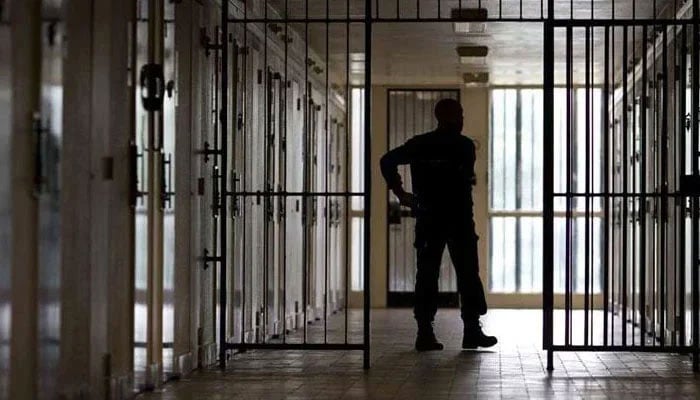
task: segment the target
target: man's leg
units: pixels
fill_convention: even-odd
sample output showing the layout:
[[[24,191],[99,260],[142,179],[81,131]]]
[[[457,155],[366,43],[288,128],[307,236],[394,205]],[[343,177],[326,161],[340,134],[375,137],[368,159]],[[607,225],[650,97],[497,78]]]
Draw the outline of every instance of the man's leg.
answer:
[[[484,335],[480,325],[479,318],[487,312],[487,307],[484,289],[479,274],[478,249],[478,238],[474,232],[468,231],[464,233],[460,232],[448,237],[447,244],[456,273],[458,290],[461,302],[461,316],[464,323],[464,333],[463,348],[488,347],[495,345],[497,341],[495,337]]]
[[[439,270],[445,246],[444,234],[440,232],[433,232],[418,225],[416,232],[417,270],[415,292],[414,315],[418,325],[418,336],[415,347],[419,350],[431,350],[442,349],[442,345],[437,342],[434,335],[432,324],[437,311]]]

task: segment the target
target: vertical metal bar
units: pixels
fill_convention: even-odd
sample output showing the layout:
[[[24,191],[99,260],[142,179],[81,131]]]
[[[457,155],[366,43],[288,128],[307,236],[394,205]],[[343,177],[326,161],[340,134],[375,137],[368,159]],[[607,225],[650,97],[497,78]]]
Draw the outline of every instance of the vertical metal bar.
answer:
[[[229,12],[229,4],[227,0],[222,3],[222,13],[221,17],[222,31],[222,59],[221,92],[221,119],[220,123],[222,139],[221,156],[222,167],[220,173],[220,177],[221,193],[220,197],[221,205],[220,210],[221,216],[219,221],[220,225],[220,288],[219,299],[220,303],[219,318],[219,367],[224,370],[226,366],[226,318],[227,296],[227,273],[226,269],[227,251],[227,231],[226,227],[227,219],[227,200],[228,164],[228,90],[229,72],[227,67],[229,58],[229,48],[228,44],[229,30],[228,20]]]
[[[570,0],[570,19],[574,20],[574,10],[573,3],[574,5],[574,0]]]
[[[247,185],[248,163],[248,148],[248,124],[247,122],[249,114],[248,103],[248,64],[250,52],[248,46],[248,33],[247,12],[248,6],[243,7],[243,55],[243,114],[243,158],[242,186],[244,191],[248,189]],[[246,321],[246,303],[247,259],[248,252],[247,249],[247,208],[248,198],[243,197],[242,203],[243,223],[243,234],[241,274],[242,275],[241,312],[241,342],[243,345],[246,341],[245,335]]]
[[[609,266],[610,286],[610,296],[612,311],[610,314],[610,340],[612,345],[615,345],[615,312],[617,305],[617,301],[615,293],[616,285],[615,267],[617,259],[616,244],[616,221],[619,214],[616,205],[616,199],[614,193],[617,191],[616,166],[617,143],[616,134],[618,122],[615,113],[616,105],[614,97],[609,112],[613,122],[612,132],[608,132],[611,150],[611,169],[609,173],[611,177],[610,193],[607,194],[607,198],[612,207],[612,222],[609,228],[610,234],[610,245],[612,252]],[[611,94],[613,97],[615,92],[616,50],[615,42],[616,31],[616,27],[612,25],[611,45],[610,45],[612,65],[610,66],[611,90]]]
[[[572,231],[572,201],[571,194],[574,190],[572,187],[572,158],[574,153],[573,148],[572,130],[573,122],[573,110],[572,97],[575,90],[573,87],[573,28],[569,25],[566,29],[566,112],[566,143],[567,153],[571,156],[566,159],[566,207],[565,228],[566,232],[565,237],[565,345],[571,345],[571,328],[572,320],[571,316],[572,304],[572,261],[571,263],[572,243],[571,239]]]
[[[622,194],[628,194],[628,125],[628,32],[628,28],[623,26],[622,74],[623,98],[622,111],[622,158],[623,168],[622,175],[623,187]],[[627,346],[627,322],[628,292],[628,264],[627,260],[628,246],[628,199],[623,195],[622,199],[622,216],[621,220],[622,238],[622,244],[621,248],[622,256],[621,269],[622,275],[621,279],[622,313],[621,325],[622,335],[622,345]]]
[[[309,138],[311,131],[311,95],[308,70],[309,68],[309,0],[305,0],[304,45],[305,49],[304,58],[304,133],[304,175],[303,192],[309,192],[310,169],[312,168],[309,162],[310,159],[311,145]],[[310,240],[310,223],[309,196],[302,198],[303,239],[302,252],[302,289],[303,335],[303,343],[307,344],[307,325],[308,317],[307,312],[308,292],[308,271],[309,263],[308,248]]]
[[[700,99],[700,47],[698,31],[700,27],[700,0],[693,0],[693,20],[692,76],[691,99],[692,147],[692,166],[694,175],[700,174],[700,166],[698,160],[698,142],[700,131],[699,117]],[[697,372],[700,368],[700,290],[698,269],[699,263],[698,241],[700,237],[700,229],[698,218],[699,204],[698,199],[695,195],[692,199],[691,215],[692,231],[692,292],[692,335],[693,357],[693,370]]]
[[[515,162],[517,170],[516,175],[515,194],[515,209],[520,211],[522,201],[521,197],[522,189],[521,183],[523,180],[522,171],[523,173],[522,160],[522,110],[522,90],[516,90],[515,131],[516,142],[515,147]],[[515,218],[515,234],[514,240],[516,244],[515,249],[515,263],[514,267],[516,293],[521,293],[521,247],[519,244],[521,240],[521,218]]]
[[[604,346],[608,346],[608,327],[609,301],[609,264],[610,256],[609,252],[610,246],[609,230],[610,222],[610,204],[608,195],[610,191],[610,151],[609,147],[610,139],[610,99],[611,95],[610,86],[610,27],[606,26],[604,30],[605,41],[604,48],[604,74],[603,99],[603,110],[602,114],[603,126],[603,133],[601,137],[603,143],[604,161],[603,170],[604,190],[605,196],[601,199],[604,203],[604,219],[603,226],[604,230],[603,267],[602,271],[604,283],[603,294],[603,342]]]
[[[636,306],[638,269],[637,258],[637,218],[638,214],[637,197],[638,192],[637,183],[637,157],[638,153],[637,146],[637,129],[638,125],[637,121],[637,79],[635,62],[637,58],[636,45],[636,27],[632,26],[632,41],[633,45],[632,52],[632,63],[630,64],[632,68],[632,99],[631,104],[632,120],[631,127],[632,155],[630,159],[632,171],[632,188],[630,197],[632,208],[631,213],[632,243],[630,247],[632,274],[631,293],[632,291],[631,305],[630,309],[632,314],[632,328],[633,332],[632,339],[632,345],[636,345],[636,336],[635,332],[637,324]]]
[[[289,8],[288,4],[289,0],[285,0],[284,7],[284,80],[281,86],[284,92],[283,123],[283,135],[282,139],[284,155],[282,163],[283,177],[283,191],[287,193],[287,145],[288,123],[289,119],[288,110],[288,94],[290,87],[290,81],[288,75],[289,47],[289,25],[288,21],[289,15]],[[283,200],[283,235],[284,241],[281,255],[283,260],[282,281],[283,288],[282,292],[283,296],[282,325],[283,323],[282,334],[282,341],[286,344],[287,336],[287,260],[286,254],[287,252],[287,209],[288,197],[285,196]]]
[[[641,136],[641,159],[640,174],[641,178],[640,187],[641,196],[640,203],[640,241],[641,245],[640,260],[640,308],[641,312],[640,335],[640,346],[646,346],[646,311],[647,303],[646,299],[647,271],[647,250],[646,233],[647,211],[647,133],[648,111],[648,74],[647,55],[645,51],[642,60],[642,83],[641,106],[642,119],[640,132]],[[645,24],[642,28],[642,43],[646,46],[648,36],[647,27]]]
[[[667,290],[667,245],[668,197],[668,150],[669,128],[668,123],[669,77],[667,43],[667,30],[665,26],[662,31],[662,76],[663,84],[662,88],[663,94],[662,104],[661,139],[659,143],[661,150],[661,211],[659,215],[661,223],[660,241],[661,245],[660,252],[660,279],[661,283],[660,294],[660,340],[661,346],[665,346],[667,322],[667,300],[666,298]]]
[[[651,242],[650,246],[651,250],[651,286],[651,299],[650,311],[651,323],[652,345],[656,346],[658,319],[657,307],[658,297],[657,290],[659,286],[658,254],[657,238],[659,233],[659,200],[658,196],[659,192],[658,182],[659,178],[659,153],[658,149],[659,139],[659,116],[658,109],[660,102],[658,86],[658,79],[657,62],[658,58],[656,44],[656,34],[653,34],[653,41],[652,76],[650,80],[653,98],[653,102],[651,108],[653,133],[651,145],[652,153],[652,172],[651,170],[653,195],[652,202],[652,223]],[[654,20],[657,16],[654,12]]]
[[[395,246],[392,246],[391,235],[391,228],[387,223],[386,236],[387,249],[386,253],[387,277],[387,283],[386,287],[387,293],[387,302],[389,302],[390,293],[394,282],[400,282],[397,278],[397,263],[392,263],[392,254],[395,254]],[[391,140],[394,134],[393,130],[395,126],[392,122],[392,118],[395,118],[395,112],[392,112],[392,107],[395,107],[395,102],[392,102],[393,90],[387,90],[387,100],[386,104],[387,110],[387,116],[386,133],[387,131],[386,146],[387,149],[392,148]],[[387,189],[387,199],[386,204],[387,210],[390,210],[391,198],[391,193],[389,189]]]
[[[346,99],[345,145],[345,191],[351,192],[350,177],[350,171],[351,167],[350,156],[350,137],[352,133],[351,120],[351,112],[355,112],[352,102],[350,79],[350,66],[351,62],[350,53],[350,25],[349,21],[350,13],[350,0],[346,0],[346,10],[348,22],[346,22],[346,62],[345,79],[346,85],[345,89]],[[347,197],[345,201],[345,280],[344,284],[345,288],[344,301],[344,343],[348,344],[348,307],[351,284],[350,281],[350,254],[349,250],[350,246],[350,209],[352,205],[352,198]],[[365,12],[371,12],[367,8]]]
[[[325,48],[325,140],[325,191],[329,192],[330,153],[330,148],[329,144],[331,132],[329,126],[330,121],[329,116],[329,107],[330,109],[329,95],[329,24],[328,20],[329,16],[329,0],[326,0],[326,20],[325,28],[326,33]],[[328,317],[328,291],[329,281],[328,277],[329,273],[329,239],[330,223],[329,196],[325,196],[325,238],[324,255],[325,259],[324,282],[324,343],[327,343],[328,329],[327,323]]]
[[[594,339],[595,301],[595,282],[596,276],[594,267],[596,258],[595,235],[595,229],[597,217],[596,209],[591,209],[589,216],[588,223],[590,226],[590,253],[591,261],[589,282],[590,286],[589,293],[591,294],[589,298],[590,303],[589,307],[590,313],[590,329],[591,335],[590,344],[594,345]],[[589,193],[600,191],[595,187],[596,177],[595,172],[597,163],[599,154],[595,154],[595,143],[596,137],[593,125],[595,118],[596,109],[595,104],[595,98],[591,96],[590,105],[591,112],[589,116],[590,125],[590,150],[592,159],[589,163],[589,170],[591,186]],[[592,48],[590,62],[590,80],[591,86],[589,90],[592,94],[595,89],[595,85],[596,79],[594,66],[596,62],[595,53],[595,35],[596,31],[595,27],[591,27],[590,39]],[[588,201],[589,207],[595,208],[594,204],[598,201],[594,196],[590,196]]]
[[[543,187],[544,191],[543,200],[543,294],[543,346],[547,351],[547,371],[553,370],[553,323],[554,255],[553,236],[554,220],[554,140],[554,35],[554,0],[548,0],[548,18],[544,25],[544,51],[543,64],[544,68],[543,75],[544,91],[543,104],[544,108],[543,129],[544,134],[543,149]]]
[[[591,151],[590,147],[591,131],[591,108],[590,104],[591,100],[591,79],[590,75],[591,71],[591,42],[590,38],[591,32],[591,28],[587,26],[585,29],[585,99],[585,166],[585,197],[584,228],[585,232],[584,247],[585,247],[584,260],[584,345],[588,347],[589,341],[589,315],[592,315],[592,309],[589,313],[589,304],[591,296],[589,291],[590,273],[590,237],[589,222],[591,217],[590,208],[590,195],[591,190],[590,183],[591,176],[590,171],[590,165]]]
[[[371,6],[371,0],[366,0],[365,25],[365,80],[364,85],[365,89],[364,138],[364,222],[364,244],[363,248],[364,254],[364,319],[363,333],[364,338],[363,343],[364,343],[363,366],[367,370],[370,366],[370,303],[371,299],[370,292],[370,262],[371,230],[369,224],[371,220],[371,186],[372,182],[371,145],[371,128],[372,66],[372,17],[369,11]]]
[[[263,275],[262,286],[263,310],[261,318],[262,330],[262,343],[266,342],[266,338],[268,331],[267,323],[268,319],[269,303],[268,294],[270,259],[270,244],[269,235],[271,219],[270,220],[269,210],[271,198],[269,194],[270,192],[270,148],[271,122],[270,89],[272,76],[268,63],[268,25],[266,21],[262,24],[263,34],[263,66],[262,70],[264,75],[263,113],[264,117],[263,136],[263,190],[264,194],[263,201],[263,223]],[[264,19],[267,20],[268,14],[267,0],[263,0],[264,14]]]

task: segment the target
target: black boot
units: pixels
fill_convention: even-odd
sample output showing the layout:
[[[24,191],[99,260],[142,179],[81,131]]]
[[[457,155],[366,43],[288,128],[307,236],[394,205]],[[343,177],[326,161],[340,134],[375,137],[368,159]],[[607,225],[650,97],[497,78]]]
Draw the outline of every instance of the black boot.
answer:
[[[465,322],[464,327],[464,333],[462,345],[462,349],[475,349],[478,347],[482,347],[487,348],[496,345],[498,341],[495,336],[486,336],[482,330],[480,324],[478,320],[471,322]]]
[[[418,333],[415,345],[415,349],[420,352],[426,351],[443,350],[444,347],[442,343],[438,342],[435,336],[433,329],[432,323],[426,324],[419,323]]]

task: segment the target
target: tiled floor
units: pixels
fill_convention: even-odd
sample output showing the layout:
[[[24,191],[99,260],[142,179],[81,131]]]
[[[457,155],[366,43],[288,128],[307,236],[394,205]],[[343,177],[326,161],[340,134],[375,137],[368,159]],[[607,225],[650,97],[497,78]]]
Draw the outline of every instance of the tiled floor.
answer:
[[[499,337],[500,343],[494,350],[460,351],[461,325],[456,310],[444,310],[439,313],[436,325],[438,337],[447,345],[444,351],[418,354],[412,350],[415,331],[409,310],[374,310],[372,318],[372,368],[368,371],[362,370],[362,352],[307,352],[251,351],[233,358],[227,371],[209,370],[198,372],[181,381],[165,385],[160,391],[142,395],[141,399],[368,399],[565,398],[655,399],[662,398],[700,398],[700,376],[692,373],[688,356],[656,354],[604,353],[555,353],[555,372],[545,372],[546,355],[541,350],[541,311],[492,310],[484,320],[485,330]]]

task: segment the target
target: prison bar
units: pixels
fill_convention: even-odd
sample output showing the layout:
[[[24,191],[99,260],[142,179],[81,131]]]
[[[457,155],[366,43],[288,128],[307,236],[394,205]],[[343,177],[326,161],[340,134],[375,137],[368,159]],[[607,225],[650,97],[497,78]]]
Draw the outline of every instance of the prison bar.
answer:
[[[364,250],[359,263],[364,266],[362,343],[351,343],[350,330],[350,245],[351,199],[364,199],[363,220],[369,219],[369,168],[365,166],[364,191],[350,190],[350,55],[351,25],[349,20],[344,20],[346,34],[345,103],[338,102],[338,94],[331,95],[330,19],[325,20],[325,57],[320,57],[309,47],[309,23],[304,23],[300,32],[290,19],[271,24],[272,9],[266,1],[237,8],[235,3],[222,7],[222,28],[215,40],[226,45],[213,45],[215,70],[221,74],[217,118],[221,139],[207,155],[214,157],[212,177],[215,182],[212,209],[219,254],[211,258],[218,263],[219,317],[219,367],[225,368],[229,350],[270,349],[294,349],[364,350],[364,367],[369,367],[369,226],[364,229]],[[342,342],[330,341],[330,320],[340,310],[344,315]],[[229,96],[241,98],[237,116],[229,115]],[[323,318],[321,336],[311,334],[312,324]],[[369,104],[369,78],[365,76],[365,104]],[[289,181],[298,165],[302,180]],[[365,151],[369,154],[370,143],[367,128],[365,132]],[[228,44],[235,42],[232,66]],[[288,256],[294,252],[301,253],[301,260]],[[263,17],[257,21],[247,18],[249,14]],[[233,209],[230,222],[227,213],[229,206]],[[345,7],[349,16],[351,6],[348,0]],[[301,244],[289,245],[300,236]],[[300,47],[305,56],[303,60],[298,57]],[[288,10],[288,2],[284,1],[284,16]],[[371,44],[371,32],[364,45]],[[231,250],[230,263],[225,254]],[[320,336],[322,343],[312,342]],[[308,1],[304,8],[308,17]]]

